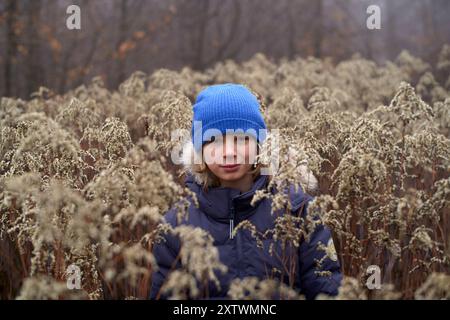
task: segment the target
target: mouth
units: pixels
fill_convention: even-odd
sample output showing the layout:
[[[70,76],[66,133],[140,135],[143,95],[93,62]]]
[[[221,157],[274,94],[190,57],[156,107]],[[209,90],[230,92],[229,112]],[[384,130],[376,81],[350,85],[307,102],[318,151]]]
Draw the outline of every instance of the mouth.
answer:
[[[234,171],[238,169],[240,165],[238,164],[234,164],[230,165],[221,165],[220,167],[226,171]]]
[[[229,165],[220,165],[220,167],[225,168],[233,168],[239,166],[239,164],[231,164]]]

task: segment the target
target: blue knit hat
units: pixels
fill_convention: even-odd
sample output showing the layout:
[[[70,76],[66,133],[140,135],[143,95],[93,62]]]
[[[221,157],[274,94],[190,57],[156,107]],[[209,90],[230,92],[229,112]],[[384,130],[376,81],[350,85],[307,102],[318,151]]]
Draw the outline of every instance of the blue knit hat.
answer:
[[[192,136],[194,147],[197,151],[202,147],[204,143],[208,142],[212,136],[220,132],[223,136],[230,131],[226,130],[241,130],[246,134],[253,136],[258,142],[262,142],[266,137],[265,133],[266,125],[260,110],[260,106],[256,96],[249,91],[245,86],[239,84],[229,83],[212,85],[204,89],[198,94],[193,110]],[[261,128],[265,130],[260,132]]]

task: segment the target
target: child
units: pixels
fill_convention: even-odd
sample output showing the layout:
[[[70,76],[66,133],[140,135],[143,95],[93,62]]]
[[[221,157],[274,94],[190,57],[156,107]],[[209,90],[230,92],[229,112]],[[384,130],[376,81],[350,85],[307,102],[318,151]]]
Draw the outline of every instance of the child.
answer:
[[[255,239],[248,230],[238,229],[235,235],[232,231],[241,221],[248,220],[261,232],[274,228],[275,215],[271,213],[271,200],[266,198],[259,200],[252,206],[251,201],[256,191],[266,188],[271,176],[261,174],[261,165],[254,165],[254,152],[264,139],[266,126],[260,110],[260,104],[256,96],[243,85],[227,83],[208,87],[197,96],[194,110],[192,131],[193,143],[188,143],[184,153],[184,161],[189,171],[185,181],[187,187],[197,195],[199,207],[191,203],[187,219],[180,223],[202,228],[210,233],[218,250],[221,262],[228,267],[228,272],[223,274],[218,271],[217,276],[220,282],[220,290],[212,281],[208,288],[209,298],[225,299],[231,282],[234,278],[256,277],[264,281],[273,270],[281,270],[285,267],[278,254],[269,251],[268,244],[259,249]],[[328,246],[326,251],[333,252],[334,248],[330,232],[325,226],[320,225],[314,231],[309,241],[304,240],[297,249],[296,258],[294,287],[309,299],[313,299],[320,293],[336,296],[342,277],[336,254],[326,257],[322,263],[320,270],[316,270],[316,260],[320,260],[325,254],[323,250],[316,248],[319,242]],[[175,239],[155,244],[153,252],[159,268],[152,275],[151,299],[164,298],[160,290],[168,274],[174,267],[180,245]],[[305,217],[307,204],[312,198],[300,190],[290,195],[293,214],[299,214]],[[176,211],[173,209],[166,213],[165,218],[174,228],[177,224]],[[329,275],[318,275],[314,271],[328,271]]]

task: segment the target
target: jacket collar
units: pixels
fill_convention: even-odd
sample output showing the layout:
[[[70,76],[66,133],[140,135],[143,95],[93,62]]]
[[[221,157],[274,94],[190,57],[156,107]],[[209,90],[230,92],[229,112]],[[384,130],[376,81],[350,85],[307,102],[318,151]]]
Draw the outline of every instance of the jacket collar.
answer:
[[[219,187],[209,188],[205,192],[202,187],[195,179],[192,175],[188,173],[185,179],[185,183],[188,188],[196,194],[198,201],[200,210],[212,218],[219,221],[228,222],[231,216],[231,208],[233,207],[240,220],[246,219],[254,213],[262,200],[257,201],[254,206],[250,205],[256,191],[266,188],[268,181],[268,176],[262,174],[256,178],[250,190],[243,193],[237,189],[226,187]],[[304,202],[307,197],[300,188],[296,191],[293,185],[288,190],[291,204],[293,210],[297,210]]]

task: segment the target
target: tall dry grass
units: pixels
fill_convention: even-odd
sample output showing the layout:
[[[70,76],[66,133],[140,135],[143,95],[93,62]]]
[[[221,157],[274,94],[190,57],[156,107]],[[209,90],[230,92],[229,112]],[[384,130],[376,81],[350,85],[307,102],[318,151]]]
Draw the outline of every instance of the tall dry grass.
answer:
[[[162,215],[174,205],[182,215],[187,212],[189,191],[184,188],[178,167],[170,163],[170,150],[178,143],[169,140],[172,129],[190,129],[192,101],[203,87],[215,83],[236,82],[245,84],[260,95],[267,123],[273,129],[281,129],[281,166],[271,183],[278,188],[294,182],[306,186],[297,171],[306,164],[318,179],[319,187],[306,219],[297,222],[293,217],[278,219],[275,229],[263,234],[247,222],[239,226],[259,239],[270,238],[295,247],[307,237],[316,224],[323,223],[331,228],[345,278],[338,299],[365,299],[369,298],[406,299],[450,298],[450,224],[449,213],[450,191],[449,164],[450,142],[450,46],[445,46],[436,65],[429,65],[403,51],[395,61],[380,65],[357,56],[336,65],[327,60],[311,58],[272,62],[260,53],[244,63],[224,61],[201,73],[185,68],[178,72],[163,69],[148,75],[137,71],[114,92],[107,90],[100,78],[60,96],[43,87],[28,101],[2,97],[0,104],[0,298],[5,299],[143,299],[148,298],[151,270],[157,266],[150,249],[156,241],[162,241],[165,232],[180,236],[183,244],[179,257],[184,267],[171,273],[163,289],[173,298],[203,297],[202,282],[215,280],[215,272],[226,272],[207,232],[185,226],[172,229],[162,222]],[[263,281],[252,278],[232,281],[228,296],[241,299],[267,298],[277,294],[284,298],[301,299],[301,295],[287,284],[279,282],[275,271],[274,276]],[[66,285],[67,267],[73,263],[82,270],[82,290],[69,290]],[[382,290],[368,290],[365,285],[369,265],[378,265],[382,272]],[[270,197],[274,211],[286,208],[289,202],[281,193],[275,196],[260,191],[257,198]]]

